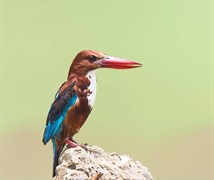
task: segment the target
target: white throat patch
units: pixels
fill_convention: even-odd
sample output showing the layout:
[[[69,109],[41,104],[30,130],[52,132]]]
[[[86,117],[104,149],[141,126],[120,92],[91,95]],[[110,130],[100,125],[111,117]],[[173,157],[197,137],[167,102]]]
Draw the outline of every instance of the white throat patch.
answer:
[[[91,82],[88,88],[89,89],[91,93],[87,96],[89,105],[90,105],[92,109],[95,102],[96,96],[96,85],[97,87],[96,82],[96,77],[95,70],[91,70],[93,71],[89,71],[86,76],[90,81]]]

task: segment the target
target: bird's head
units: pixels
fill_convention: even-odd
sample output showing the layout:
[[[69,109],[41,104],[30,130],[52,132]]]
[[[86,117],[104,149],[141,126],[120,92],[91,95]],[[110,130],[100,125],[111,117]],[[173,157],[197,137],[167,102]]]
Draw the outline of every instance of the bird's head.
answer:
[[[99,68],[103,68],[122,69],[127,69],[141,67],[142,65],[140,63],[124,59],[106,55],[104,53],[90,50],[83,50],[77,54],[71,65],[68,75],[69,78],[72,72],[73,73],[80,75],[84,75],[88,73],[89,71],[94,70]]]

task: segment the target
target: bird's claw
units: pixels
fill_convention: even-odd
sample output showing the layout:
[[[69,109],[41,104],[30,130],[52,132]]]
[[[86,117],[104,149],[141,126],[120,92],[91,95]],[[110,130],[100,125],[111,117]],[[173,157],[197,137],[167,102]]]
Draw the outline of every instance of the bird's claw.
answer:
[[[65,141],[65,142],[70,148],[74,148],[80,146],[81,147],[86,151],[88,151],[87,147],[87,143],[83,144],[79,144],[73,140],[71,138],[71,140],[67,138]]]

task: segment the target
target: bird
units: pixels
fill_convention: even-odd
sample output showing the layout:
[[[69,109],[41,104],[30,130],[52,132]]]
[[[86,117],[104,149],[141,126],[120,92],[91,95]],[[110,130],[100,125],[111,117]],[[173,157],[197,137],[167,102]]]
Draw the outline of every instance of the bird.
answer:
[[[90,113],[93,108],[95,102],[96,94],[97,89],[96,88],[97,84],[95,71],[100,68],[123,69],[127,69],[141,67],[142,65],[141,63],[133,61],[107,55],[102,52],[95,51],[91,50],[83,50],[76,55],[70,66],[68,74],[67,79],[61,86],[56,94],[47,116],[45,128],[42,141],[44,145],[48,143],[51,139],[53,147],[53,172],[52,176],[55,177],[55,170],[58,164],[58,159],[65,145],[72,147],[82,146],[85,150],[87,148],[83,144],[79,144],[73,140],[73,136],[78,132],[85,122]]]

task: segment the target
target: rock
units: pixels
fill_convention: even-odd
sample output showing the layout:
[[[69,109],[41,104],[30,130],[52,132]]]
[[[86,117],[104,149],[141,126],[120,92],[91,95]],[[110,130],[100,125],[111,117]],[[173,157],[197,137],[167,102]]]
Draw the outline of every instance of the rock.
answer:
[[[119,155],[116,153],[107,153],[99,147],[95,146],[87,146],[88,151],[84,150],[82,147],[78,146],[79,147],[66,149],[61,155],[59,159],[59,164],[56,169],[56,175],[52,180],[124,180],[122,179],[131,180],[153,180],[153,179],[147,168],[142,165],[139,161],[133,161],[129,156],[125,155]]]

